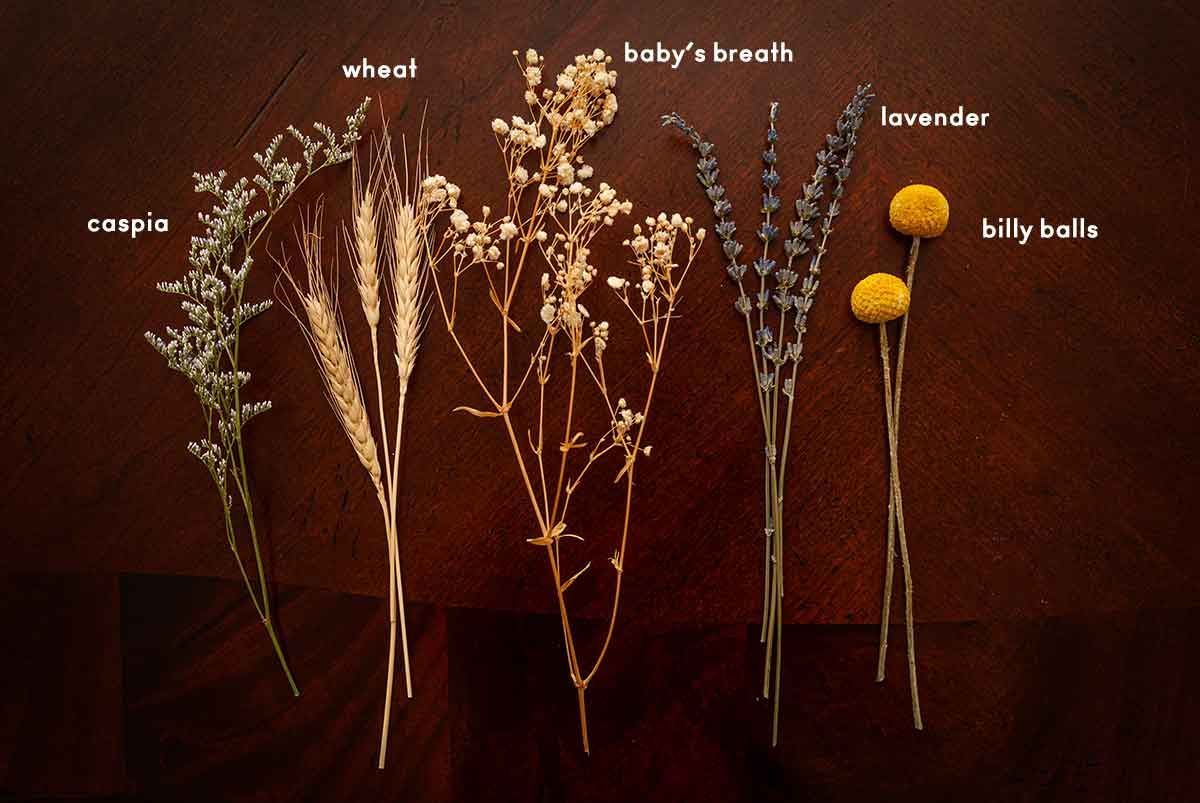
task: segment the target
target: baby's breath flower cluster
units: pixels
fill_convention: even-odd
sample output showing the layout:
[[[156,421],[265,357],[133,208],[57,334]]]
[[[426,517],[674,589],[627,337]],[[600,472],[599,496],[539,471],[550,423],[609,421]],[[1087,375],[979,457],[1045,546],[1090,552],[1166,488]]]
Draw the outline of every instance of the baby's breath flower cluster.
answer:
[[[603,280],[630,314],[644,345],[649,375],[644,401],[638,406],[611,392],[605,362],[614,326],[595,316],[584,298],[602,272],[593,244],[596,237],[632,211],[633,204],[600,178],[580,151],[597,133],[613,123],[618,108],[612,59],[599,49],[578,56],[551,80],[546,77],[544,58],[533,49],[514,53],[523,77],[526,113],[493,119],[490,126],[506,170],[509,190],[502,210],[484,205],[474,217],[462,208],[451,211],[448,227],[432,254],[436,296],[448,330],[486,401],[485,409],[459,408],[476,416],[501,419],[517,461],[521,483],[536,519],[538,534],[527,541],[546,550],[562,615],[570,676],[578,691],[584,747],[588,748],[584,692],[603,660],[612,636],[626,556],[635,462],[651,452],[642,439],[680,287],[705,233],[680,215],[649,217],[627,241],[638,273],[632,280],[606,273]],[[617,574],[608,634],[590,670],[576,653],[565,592],[591,565],[572,573],[564,570],[566,538],[583,539],[567,528],[570,503],[590,469],[611,452],[621,459],[615,480],[625,482],[627,491],[620,545],[609,560]],[[459,335],[457,307],[462,283],[469,281],[484,289],[501,319],[500,336],[489,342],[499,349],[502,374],[498,381],[485,381]],[[598,391],[608,415],[589,437],[575,394],[590,382]],[[518,340],[537,338],[526,355],[515,355]],[[548,401],[566,397],[561,410],[548,410]],[[549,393],[547,387],[560,378],[564,393]],[[688,245],[677,255],[675,246],[684,239]],[[521,292],[535,276],[536,288]]]
[[[180,306],[190,323],[181,327],[165,327],[165,335],[147,332],[145,338],[164,357],[169,368],[182,374],[192,385],[205,421],[205,437],[188,444],[188,451],[204,465],[217,489],[223,509],[227,538],[247,586],[294,691],[298,694],[271,623],[268,594],[259,550],[242,439],[244,427],[253,418],[271,408],[270,401],[244,402],[241,394],[252,375],[241,368],[240,333],[246,323],[272,306],[270,300],[246,301],[246,281],[253,263],[253,248],[269,224],[305,180],[325,167],[347,161],[360,137],[369,98],[346,118],[346,129],[340,136],[322,122],[314,125],[319,137],[311,137],[290,126],[288,131],[302,148],[298,162],[280,154],[284,134],[276,135],[262,152],[253,156],[261,171],[251,179],[243,177],[227,185],[227,172],[195,174],[195,191],[215,198],[211,212],[198,214],[204,233],[191,239],[188,261],[190,267],[182,279],[158,283],[159,291],[179,297]],[[231,484],[243,507],[259,569],[259,587],[255,590],[241,560],[232,519],[234,504]]]
[[[764,586],[762,640],[766,645],[763,696],[771,696],[772,657],[775,672],[773,742],[777,740],[781,659],[783,577],[782,518],[784,485],[798,365],[802,361],[803,343],[833,225],[840,212],[859,132],[872,97],[870,84],[860,85],[836,122],[835,131],[826,136],[824,145],[816,154],[816,167],[794,204],[794,215],[785,232],[772,217],[781,210],[777,119],[778,103],[771,103],[761,177],[761,223],[753,233],[762,247],[752,261],[737,235],[732,206],[720,181],[715,146],[676,112],[662,116],[662,124],[682,130],[699,156],[695,173],[717,220],[714,230],[720,242],[728,276],[738,289],[733,307],[744,321],[764,436],[764,471],[768,490],[764,511]],[[746,277],[751,267],[758,278],[758,290],[746,289]],[[782,240],[782,262],[771,251]],[[786,415],[780,416],[780,397],[786,397]],[[773,312],[777,317],[777,329],[768,320]],[[807,271],[798,261],[807,256]]]

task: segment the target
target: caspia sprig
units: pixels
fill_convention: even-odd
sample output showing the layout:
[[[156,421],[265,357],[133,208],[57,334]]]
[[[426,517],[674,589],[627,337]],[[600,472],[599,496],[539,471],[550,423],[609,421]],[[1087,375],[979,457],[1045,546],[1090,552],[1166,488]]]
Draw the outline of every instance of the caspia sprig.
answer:
[[[148,331],[144,337],[166,361],[168,367],[187,378],[199,402],[205,426],[204,438],[188,443],[188,451],[206,468],[215,486],[222,506],[226,537],[248,591],[269,636],[294,695],[300,694],[283,654],[271,616],[269,594],[258,539],[243,443],[243,430],[249,421],[272,408],[269,400],[249,402],[241,397],[252,375],[241,368],[240,333],[245,324],[270,308],[271,300],[245,300],[246,282],[252,266],[254,247],[273,219],[306,180],[326,167],[348,161],[359,139],[370,99],[366,98],[346,119],[346,129],[340,136],[324,123],[313,124],[321,139],[310,137],[290,126],[288,130],[301,146],[301,162],[280,155],[284,134],[277,134],[254,159],[261,171],[251,178],[240,178],[228,185],[226,170],[194,174],[194,190],[215,198],[211,211],[197,215],[204,232],[190,240],[187,273],[180,279],[158,283],[158,291],[180,297],[179,305],[190,324],[180,327],[165,327],[162,335]],[[235,493],[245,519],[257,568],[257,584],[252,583],[239,549],[234,517]]]

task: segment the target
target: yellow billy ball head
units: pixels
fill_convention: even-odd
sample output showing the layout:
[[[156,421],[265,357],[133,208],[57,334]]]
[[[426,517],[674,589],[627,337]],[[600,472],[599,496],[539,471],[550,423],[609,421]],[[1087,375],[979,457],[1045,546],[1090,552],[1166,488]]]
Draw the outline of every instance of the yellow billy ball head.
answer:
[[[875,273],[864,278],[854,287],[851,297],[851,306],[854,316],[865,323],[874,324],[885,323],[900,317],[908,311],[910,295],[906,285],[899,277],[888,273]]]
[[[914,184],[903,188],[893,198],[889,207],[889,219],[892,227],[902,234],[916,237],[929,238],[940,236],[947,228],[949,217],[949,203],[945,196],[935,187],[922,184]]]

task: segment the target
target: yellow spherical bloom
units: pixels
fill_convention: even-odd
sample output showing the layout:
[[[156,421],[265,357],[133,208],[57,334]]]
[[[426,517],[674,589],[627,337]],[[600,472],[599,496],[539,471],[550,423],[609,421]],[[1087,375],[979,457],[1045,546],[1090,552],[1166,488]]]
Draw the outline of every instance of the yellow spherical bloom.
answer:
[[[884,323],[895,319],[907,313],[910,301],[910,295],[905,282],[895,275],[887,273],[875,273],[864,278],[854,287],[851,297],[851,306],[853,314],[861,321],[871,324]]]
[[[889,209],[889,219],[892,226],[902,234],[924,238],[939,237],[947,227],[949,219],[949,203],[945,196],[935,187],[922,184],[914,184],[903,188],[892,199]]]

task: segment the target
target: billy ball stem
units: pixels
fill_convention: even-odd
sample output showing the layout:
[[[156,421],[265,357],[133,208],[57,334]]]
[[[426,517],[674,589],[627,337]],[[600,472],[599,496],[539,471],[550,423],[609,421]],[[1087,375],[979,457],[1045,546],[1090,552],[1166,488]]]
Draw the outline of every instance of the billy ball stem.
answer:
[[[894,504],[889,505],[890,513],[894,508],[894,521],[899,534],[902,567],[905,581],[905,614],[910,693],[912,702],[914,726],[917,730],[923,729],[919,700],[916,671],[915,633],[913,619],[913,587],[907,544],[899,470],[897,426],[894,409],[889,360],[890,351],[885,323],[880,323],[880,346],[883,374],[886,424],[888,433],[890,489]],[[890,584],[894,570],[892,521],[889,521],[888,563],[889,567],[886,583]],[[890,592],[885,600],[885,612],[890,606]],[[885,640],[881,646],[881,665],[886,645]]]

